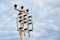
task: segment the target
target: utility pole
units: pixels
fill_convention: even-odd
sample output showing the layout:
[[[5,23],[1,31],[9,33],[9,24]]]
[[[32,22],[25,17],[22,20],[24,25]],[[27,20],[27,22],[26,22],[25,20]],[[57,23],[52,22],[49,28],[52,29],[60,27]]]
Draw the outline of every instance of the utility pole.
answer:
[[[17,8],[17,4],[14,4],[14,9],[18,11],[19,13],[17,16],[16,20],[17,22],[17,31],[19,32],[21,39],[22,40],[26,40],[24,38],[26,30],[30,38],[30,32],[33,31],[33,27],[32,16],[30,16],[32,15],[28,16],[29,12],[29,9],[24,10],[24,6],[20,6],[22,7],[19,9]],[[23,28],[25,27],[25,24],[27,24],[27,28]],[[31,28],[30,30],[29,25],[32,25],[30,26]],[[19,25],[20,25],[20,26],[19,27]]]

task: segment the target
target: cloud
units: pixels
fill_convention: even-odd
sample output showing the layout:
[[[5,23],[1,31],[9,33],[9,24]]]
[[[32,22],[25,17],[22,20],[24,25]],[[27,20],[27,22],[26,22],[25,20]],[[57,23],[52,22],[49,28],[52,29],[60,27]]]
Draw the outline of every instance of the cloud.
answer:
[[[15,40],[18,39],[19,37],[18,32],[16,31],[12,31],[4,30],[0,30],[0,40],[13,40],[14,38]],[[2,34],[2,35],[1,36],[1,34]],[[15,39],[15,38],[16,38],[16,39]]]
[[[7,11],[9,9],[7,5],[3,3],[0,3],[0,13],[3,12]]]
[[[60,1],[59,0],[21,0],[21,1],[19,0],[16,1],[16,0],[9,0],[10,3],[10,5],[3,4],[2,2],[0,6],[1,8],[0,8],[1,10],[0,10],[1,12],[6,12],[7,14],[9,15],[9,17],[7,17],[7,15],[4,14],[3,16],[1,16],[1,19],[0,22],[1,22],[0,24],[2,23],[1,20],[4,20],[4,23],[6,23],[8,21],[9,23],[7,23],[7,25],[5,25],[3,24],[0,26],[1,27],[0,33],[2,34],[2,33],[5,33],[2,36],[1,40],[18,40],[16,39],[16,36],[19,36],[19,34],[16,33],[16,24],[15,24],[15,19],[13,19],[12,21],[10,21],[12,19],[12,16],[14,18],[15,15],[16,13],[14,11],[10,11],[11,10],[13,9],[13,6],[15,3],[19,5],[18,7],[20,7],[21,5],[24,5],[26,8],[30,8],[30,13],[32,13],[33,16],[33,19],[34,20],[33,23],[34,23],[34,32],[33,32],[33,35],[34,37],[33,38],[34,38],[34,40],[38,39],[37,40],[55,40],[55,38],[56,38],[56,40],[60,38],[58,38],[59,37],[59,29],[60,29],[60,27],[56,24],[53,23],[57,21],[54,21],[55,16],[58,16],[59,15],[60,16],[60,11],[59,12],[60,8],[59,8],[59,3],[60,3]],[[4,27],[3,29],[1,26],[3,25]],[[9,9],[9,12],[6,12]],[[8,8],[7,6],[11,6]],[[7,13],[11,13],[11,15]],[[55,19],[55,20],[59,20],[59,19]],[[7,32],[6,30],[8,30]],[[56,36],[56,37],[53,37]],[[58,17],[58,18],[60,18]],[[9,18],[7,19],[7,18]],[[5,37],[5,36],[7,36]],[[5,1],[6,2],[6,1]],[[10,8],[10,9],[9,8]],[[18,13],[18,12],[17,13]],[[14,13],[14,14],[13,13]],[[10,22],[9,21],[10,21]],[[13,25],[12,25],[13,24]],[[5,31],[4,30],[5,30]],[[57,34],[58,34],[58,35]],[[15,37],[14,36],[15,36]],[[8,39],[7,39],[8,38]]]
[[[39,40],[55,40],[55,38],[57,38],[58,35],[60,34],[56,33],[59,32],[59,27],[57,25],[51,24],[50,23],[46,23],[46,22],[37,22],[37,23],[35,22],[34,24],[36,25],[34,26],[34,32],[33,32],[33,35],[35,39],[39,39]],[[54,37],[54,33],[56,37]],[[58,35],[55,34],[58,34]],[[36,24],[35,24],[36,23]],[[53,36],[52,36],[53,35]]]

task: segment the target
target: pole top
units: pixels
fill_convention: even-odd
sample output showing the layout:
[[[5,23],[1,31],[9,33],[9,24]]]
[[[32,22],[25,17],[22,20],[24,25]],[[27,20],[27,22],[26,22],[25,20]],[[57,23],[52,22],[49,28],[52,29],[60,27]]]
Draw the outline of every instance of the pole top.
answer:
[[[21,6],[21,9],[25,8],[23,7],[25,6]]]
[[[17,4],[14,4],[14,8],[16,9],[17,8]]]
[[[29,12],[29,9],[26,9],[27,12]]]

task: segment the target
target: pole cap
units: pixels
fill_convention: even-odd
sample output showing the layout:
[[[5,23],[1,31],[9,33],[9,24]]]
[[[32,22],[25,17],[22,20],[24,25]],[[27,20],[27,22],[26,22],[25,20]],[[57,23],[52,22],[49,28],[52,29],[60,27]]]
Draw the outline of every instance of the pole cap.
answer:
[[[17,4],[14,4],[14,8],[17,8]]]
[[[26,9],[27,12],[29,12],[29,9]]]
[[[23,7],[25,6],[21,6],[21,9],[25,8]]]

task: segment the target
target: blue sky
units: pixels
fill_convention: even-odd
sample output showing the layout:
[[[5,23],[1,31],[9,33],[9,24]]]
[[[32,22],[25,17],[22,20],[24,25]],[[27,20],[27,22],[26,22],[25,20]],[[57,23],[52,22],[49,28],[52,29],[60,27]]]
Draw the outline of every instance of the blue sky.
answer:
[[[30,9],[30,13],[31,13],[33,17],[34,31],[30,34],[33,34],[33,36],[31,35],[32,36],[28,39],[32,40],[33,37],[33,40],[60,40],[60,0],[0,0],[0,40],[19,40],[20,39],[19,34],[16,29],[17,28],[16,25],[16,17],[18,13],[19,12],[15,11],[13,5],[16,4],[18,5],[18,8],[23,5],[25,8],[24,9],[30,8],[28,9]],[[26,38],[28,37],[27,35]]]

